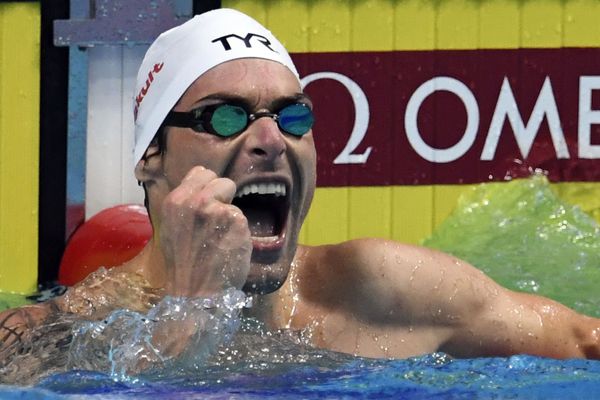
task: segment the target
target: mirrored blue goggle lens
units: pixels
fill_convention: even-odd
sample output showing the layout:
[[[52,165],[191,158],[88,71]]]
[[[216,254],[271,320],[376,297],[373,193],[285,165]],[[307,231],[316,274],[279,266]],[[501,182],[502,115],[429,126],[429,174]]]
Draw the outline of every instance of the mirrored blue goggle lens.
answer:
[[[285,107],[278,112],[278,124],[283,131],[296,136],[301,136],[307,133],[311,129],[314,122],[314,117],[311,109],[307,106],[303,104],[293,104]]]
[[[248,116],[245,110],[238,106],[225,104],[217,107],[213,112],[210,119],[210,124],[215,133],[224,137],[228,137],[241,132],[246,128],[248,121]]]

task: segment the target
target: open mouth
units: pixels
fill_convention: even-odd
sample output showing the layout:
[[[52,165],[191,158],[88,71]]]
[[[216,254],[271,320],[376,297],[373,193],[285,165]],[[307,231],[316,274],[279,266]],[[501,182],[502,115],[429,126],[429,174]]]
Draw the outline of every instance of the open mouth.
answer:
[[[256,248],[256,242],[266,244],[280,242],[283,237],[287,220],[289,205],[289,197],[287,194],[286,185],[278,182],[270,182],[268,183],[253,183],[245,185],[239,188],[232,203],[239,208],[247,218],[251,235]]]

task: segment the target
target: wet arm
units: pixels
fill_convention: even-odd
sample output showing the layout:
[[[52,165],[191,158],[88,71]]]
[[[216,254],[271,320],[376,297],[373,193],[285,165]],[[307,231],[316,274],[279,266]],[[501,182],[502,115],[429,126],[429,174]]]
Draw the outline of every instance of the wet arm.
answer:
[[[467,357],[482,355],[495,355],[528,354],[556,358],[583,358],[600,359],[600,320],[582,315],[552,300],[538,296],[501,289],[498,296],[483,302],[484,306],[468,319],[472,322],[462,324],[455,329],[453,334],[441,349],[455,355]]]
[[[59,311],[57,304],[53,300],[45,303],[36,305],[22,307],[14,309],[10,309],[0,313],[0,360],[3,360],[11,350],[17,351],[21,344],[23,344],[28,333],[29,332],[42,324]]]
[[[443,351],[457,357],[504,356],[521,353],[558,358],[583,357],[600,359],[600,320],[584,316],[550,299],[511,291],[500,286],[479,270],[465,262],[447,254],[416,246],[410,246],[383,240],[365,239],[349,242],[333,256],[355,275],[350,281],[356,283],[340,287],[339,298],[344,287],[349,294],[348,302],[368,323],[388,327],[392,333],[408,329],[427,334],[430,351]],[[334,278],[339,282],[346,271],[337,271]]]
[[[0,314],[0,361],[4,360],[10,355],[21,351],[31,345],[30,333],[46,324],[50,324],[58,319],[61,314],[78,315],[85,319],[96,320],[102,319],[113,310],[123,308],[144,312],[160,299],[159,290],[152,288],[139,275],[131,273],[98,271],[68,290],[64,295],[43,303],[7,310]]]

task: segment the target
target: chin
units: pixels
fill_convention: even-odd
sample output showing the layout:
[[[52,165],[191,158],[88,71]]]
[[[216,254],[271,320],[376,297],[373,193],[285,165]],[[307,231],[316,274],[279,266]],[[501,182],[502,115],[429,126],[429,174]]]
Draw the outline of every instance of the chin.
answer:
[[[253,262],[245,284],[244,283],[242,290],[248,294],[269,294],[279,289],[285,282],[287,278],[290,266],[289,262],[283,262],[268,264],[257,263]]]

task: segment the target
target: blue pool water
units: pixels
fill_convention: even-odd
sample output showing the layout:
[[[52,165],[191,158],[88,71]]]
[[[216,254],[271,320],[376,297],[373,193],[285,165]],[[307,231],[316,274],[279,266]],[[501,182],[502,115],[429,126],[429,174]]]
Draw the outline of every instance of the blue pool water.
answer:
[[[24,388],[0,386],[0,398],[89,399],[99,398],[116,399],[124,398],[163,399],[246,399],[363,398],[382,399],[386,398],[433,399],[600,399],[600,362],[581,360],[560,361],[528,356],[515,356],[508,358],[488,358],[464,360],[453,360],[440,353],[408,360],[386,361],[355,359],[331,362],[327,365],[292,364],[259,370],[240,365],[233,371],[218,368],[184,376],[153,379],[141,379],[137,382],[116,382],[107,375],[95,372],[76,371],[50,376],[33,388]]]

